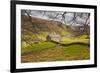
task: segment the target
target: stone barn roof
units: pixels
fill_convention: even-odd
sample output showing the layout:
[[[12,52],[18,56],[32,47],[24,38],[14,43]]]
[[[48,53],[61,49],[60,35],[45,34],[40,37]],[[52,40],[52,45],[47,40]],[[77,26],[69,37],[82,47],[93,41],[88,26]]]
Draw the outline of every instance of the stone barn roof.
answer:
[[[55,38],[61,38],[61,36],[59,35],[48,35],[48,37]]]

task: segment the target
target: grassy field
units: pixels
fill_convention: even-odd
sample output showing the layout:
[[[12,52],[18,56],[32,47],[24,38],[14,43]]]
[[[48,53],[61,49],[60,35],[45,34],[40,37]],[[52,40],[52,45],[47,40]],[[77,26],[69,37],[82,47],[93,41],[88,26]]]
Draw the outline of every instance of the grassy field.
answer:
[[[30,45],[26,47],[22,47],[21,52],[22,53],[34,51],[43,49],[55,46],[57,45],[51,42],[41,42],[37,44],[30,44]]]
[[[89,39],[85,39],[89,36],[86,35],[82,35],[84,36],[76,37],[69,37],[71,38],[62,37],[61,42],[67,44],[74,42],[78,42],[89,43]]]
[[[64,61],[67,60],[65,61],[74,60],[83,60],[91,58],[90,57],[90,50],[88,46],[84,45],[75,44],[68,46],[61,46],[51,42],[42,42],[38,44],[32,44],[26,47],[22,48],[22,53],[21,59],[23,60],[20,60],[24,63],[25,62],[37,62],[52,61]],[[83,40],[76,39],[72,41],[72,40],[69,39],[69,40],[63,42],[65,43],[69,43],[73,42],[78,41],[78,40],[82,42],[87,42],[87,39],[83,39]],[[26,54],[23,55],[23,53],[28,52],[30,52],[33,51],[32,53]],[[71,41],[70,42],[68,41],[70,40]]]

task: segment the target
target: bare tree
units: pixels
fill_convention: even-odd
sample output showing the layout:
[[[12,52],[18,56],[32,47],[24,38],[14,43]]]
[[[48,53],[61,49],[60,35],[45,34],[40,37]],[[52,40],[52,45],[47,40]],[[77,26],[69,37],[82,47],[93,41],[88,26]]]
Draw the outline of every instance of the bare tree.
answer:
[[[26,14],[28,17],[29,21],[32,25],[35,30],[37,31],[37,25],[33,23],[31,15],[31,10],[23,10]]]
[[[31,10],[26,10],[28,11],[24,10],[23,10],[27,15],[29,17],[29,21],[33,24],[32,19],[31,15],[30,17]]]
[[[76,26],[80,28],[76,29],[78,28],[74,28],[78,31],[76,32],[80,32],[78,33],[80,34],[88,32],[86,31],[89,30],[89,26],[90,22],[89,20],[90,18],[90,14],[88,13],[74,12],[59,11],[44,11],[40,10],[36,11],[32,10],[23,10],[23,14],[27,15],[29,20],[32,25],[33,25],[34,29],[37,29],[38,26],[32,22],[32,14],[34,17],[34,12],[35,14],[35,15],[39,16],[43,18],[43,17],[47,17],[47,19],[55,21],[59,21],[64,24],[66,25],[69,24],[71,28],[71,26]],[[80,26],[82,27],[79,27]]]

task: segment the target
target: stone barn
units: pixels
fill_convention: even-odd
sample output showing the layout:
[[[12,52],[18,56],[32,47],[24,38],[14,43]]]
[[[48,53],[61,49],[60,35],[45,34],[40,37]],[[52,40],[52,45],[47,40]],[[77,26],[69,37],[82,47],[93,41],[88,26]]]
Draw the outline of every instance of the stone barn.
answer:
[[[61,36],[59,35],[49,35],[46,37],[47,41],[51,41],[60,42],[61,38]]]

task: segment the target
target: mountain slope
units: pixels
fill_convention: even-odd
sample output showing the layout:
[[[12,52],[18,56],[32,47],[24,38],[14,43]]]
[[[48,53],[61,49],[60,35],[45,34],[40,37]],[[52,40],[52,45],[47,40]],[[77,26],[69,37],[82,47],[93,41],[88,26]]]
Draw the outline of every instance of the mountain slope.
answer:
[[[68,34],[67,29],[68,27],[60,22],[56,21],[47,20],[39,18],[33,17],[32,16],[32,21],[31,23],[28,17],[29,16],[21,16],[21,29],[22,37],[22,41],[31,42],[32,41],[41,40],[45,41],[46,40],[46,36],[49,34],[58,34],[62,36]]]

